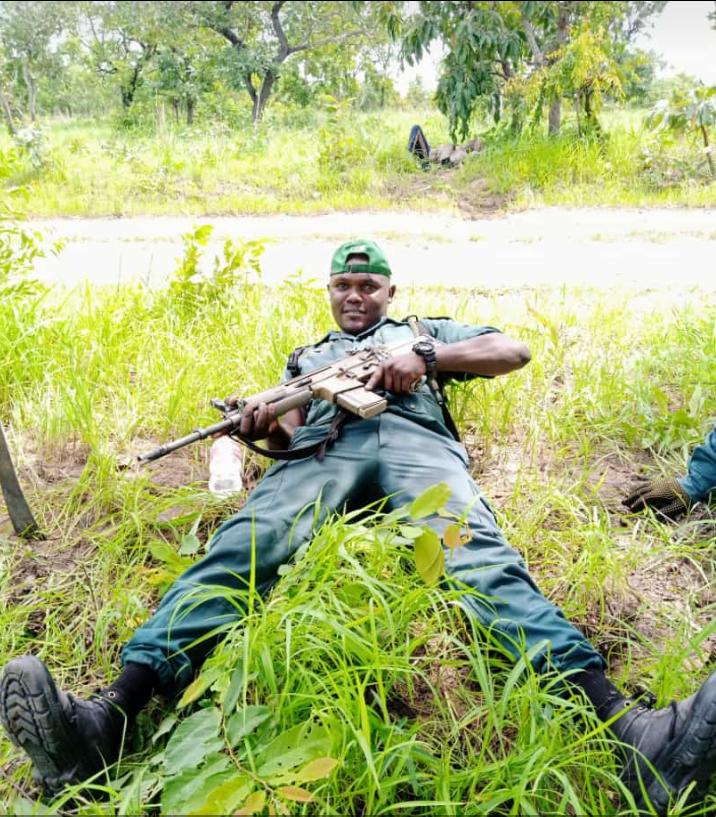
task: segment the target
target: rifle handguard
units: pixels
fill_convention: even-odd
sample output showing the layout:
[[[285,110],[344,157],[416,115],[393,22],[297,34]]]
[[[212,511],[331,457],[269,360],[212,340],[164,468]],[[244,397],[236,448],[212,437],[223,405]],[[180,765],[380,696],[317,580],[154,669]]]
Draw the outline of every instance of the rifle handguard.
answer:
[[[278,386],[253,395],[250,400],[258,404],[265,403],[273,405],[276,416],[306,405],[313,399],[322,399],[334,404],[361,418],[370,418],[383,412],[387,407],[387,400],[379,394],[365,390],[364,385],[380,363],[388,358],[410,352],[418,342],[434,343],[434,339],[426,335],[419,336],[385,347],[372,347],[352,352],[332,364],[294,378]],[[284,452],[262,449],[238,432],[242,414],[249,400],[239,400],[234,407],[214,397],[210,403],[224,414],[224,421],[208,427],[197,429],[190,434],[135,457],[138,463],[153,461],[201,439],[227,432],[253,450],[266,456],[281,459],[298,459],[315,453],[316,445],[307,446],[303,449],[294,449]]]

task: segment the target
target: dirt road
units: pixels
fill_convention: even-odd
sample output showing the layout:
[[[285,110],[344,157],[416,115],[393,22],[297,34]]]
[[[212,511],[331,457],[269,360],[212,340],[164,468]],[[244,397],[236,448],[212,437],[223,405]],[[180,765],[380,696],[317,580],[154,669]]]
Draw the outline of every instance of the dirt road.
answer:
[[[442,214],[382,212],[299,216],[191,218],[173,217],[106,219],[55,219],[30,222],[50,239],[61,239],[65,245],[59,254],[40,260],[36,272],[45,281],[72,284],[85,280],[104,285],[140,279],[154,286],[163,285],[182,253],[182,234],[203,223],[215,225],[206,256],[206,269],[226,239],[264,238],[268,241],[263,261],[264,280],[273,282],[301,270],[306,277],[324,280],[331,252],[340,241],[359,236],[372,236],[384,244],[398,285],[431,285],[499,290],[525,286],[560,285],[599,287],[676,288],[699,287],[716,291],[716,210],[655,209],[644,210],[547,208],[470,221]]]

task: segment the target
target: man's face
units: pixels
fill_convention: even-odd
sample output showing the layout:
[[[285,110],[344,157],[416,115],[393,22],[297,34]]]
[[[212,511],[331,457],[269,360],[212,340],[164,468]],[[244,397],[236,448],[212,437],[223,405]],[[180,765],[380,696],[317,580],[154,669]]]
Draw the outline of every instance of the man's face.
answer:
[[[334,319],[342,331],[355,335],[370,327],[387,314],[388,305],[393,296],[395,289],[386,276],[368,273],[350,273],[332,275],[328,285],[329,298]],[[361,263],[365,256],[353,256],[348,260]]]

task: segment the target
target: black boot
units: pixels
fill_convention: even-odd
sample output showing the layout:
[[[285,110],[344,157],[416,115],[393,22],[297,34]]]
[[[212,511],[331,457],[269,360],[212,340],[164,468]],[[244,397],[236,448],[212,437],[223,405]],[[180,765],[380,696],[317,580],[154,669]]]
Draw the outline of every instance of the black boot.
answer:
[[[622,713],[610,726],[611,731],[625,746],[626,761],[624,779],[634,798],[639,810],[649,810],[649,803],[658,815],[666,814],[670,803],[676,800],[690,784],[694,784],[689,799],[689,803],[703,800],[711,777],[716,769],[716,673],[713,673],[696,694],[682,702],[673,702],[667,707],[655,710],[642,703],[619,704],[605,719],[612,719],[621,709]]]
[[[7,662],[0,680],[0,720],[11,741],[26,752],[32,760],[34,781],[50,795],[59,792],[65,784],[74,784],[86,780],[114,763],[119,755],[126,726],[126,716],[115,699],[116,693],[110,690],[99,693],[88,700],[82,700],[59,690],[43,663],[34,656],[24,656]]]

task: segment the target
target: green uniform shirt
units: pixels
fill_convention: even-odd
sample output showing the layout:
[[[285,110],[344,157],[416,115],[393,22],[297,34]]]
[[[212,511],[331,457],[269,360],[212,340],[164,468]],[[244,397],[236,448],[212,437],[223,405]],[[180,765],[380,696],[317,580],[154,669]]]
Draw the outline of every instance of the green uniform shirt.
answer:
[[[350,335],[339,330],[331,331],[320,341],[302,351],[297,364],[300,375],[305,375],[315,369],[329,365],[353,351],[405,341],[414,336],[408,323],[384,317],[376,324],[357,335]],[[385,394],[388,401],[388,411],[405,417],[423,426],[448,437],[452,436],[446,426],[440,408],[424,378],[416,392],[406,395]],[[493,327],[466,325],[447,318],[421,318],[422,330],[444,344],[448,344],[476,337],[480,335],[499,331]],[[313,400],[307,408],[306,426],[328,426],[339,408],[323,400]],[[472,379],[472,375],[461,373],[455,374],[440,372],[441,381],[453,379]],[[284,374],[284,380],[290,379],[293,375],[287,369]]]

